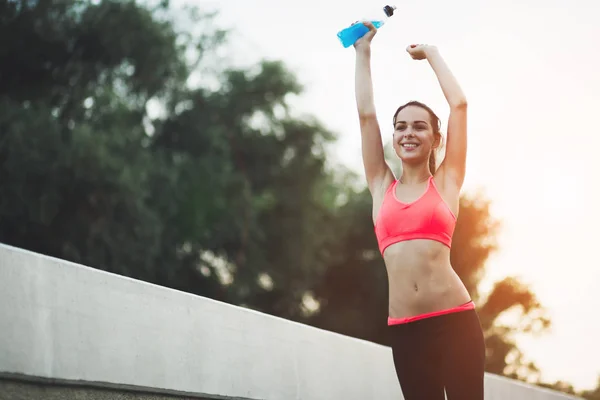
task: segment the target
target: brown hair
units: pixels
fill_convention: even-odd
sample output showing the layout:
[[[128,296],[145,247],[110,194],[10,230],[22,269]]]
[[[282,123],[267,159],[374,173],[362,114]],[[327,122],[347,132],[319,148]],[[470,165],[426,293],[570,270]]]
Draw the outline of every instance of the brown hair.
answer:
[[[396,111],[393,118],[393,125],[395,126],[398,113],[405,108],[409,106],[416,106],[421,108],[427,111],[430,117],[430,123],[433,129],[434,136],[437,136],[441,144],[442,139],[441,132],[441,122],[438,116],[434,113],[432,109],[426,105],[420,102],[416,101],[411,101],[399,107]],[[431,152],[429,158],[429,168],[432,174],[434,174],[436,169],[436,149],[434,148]]]

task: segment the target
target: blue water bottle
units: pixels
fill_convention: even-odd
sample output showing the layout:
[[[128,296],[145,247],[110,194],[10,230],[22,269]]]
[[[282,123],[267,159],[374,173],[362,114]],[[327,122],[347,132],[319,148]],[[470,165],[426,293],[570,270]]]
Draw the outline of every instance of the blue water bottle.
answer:
[[[344,48],[346,48],[354,44],[356,41],[367,33],[369,29],[362,23],[357,23],[338,32],[337,35]],[[383,9],[381,13],[374,18],[366,19],[369,21],[378,29],[394,14],[395,6],[386,5]]]

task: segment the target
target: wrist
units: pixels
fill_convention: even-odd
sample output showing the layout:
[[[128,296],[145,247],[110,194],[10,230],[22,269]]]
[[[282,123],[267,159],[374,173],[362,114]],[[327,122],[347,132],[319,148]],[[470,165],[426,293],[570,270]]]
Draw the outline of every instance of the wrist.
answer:
[[[357,57],[369,57],[371,53],[371,50],[370,46],[363,46],[356,48],[356,53]]]
[[[424,51],[427,59],[430,59],[430,57],[435,57],[439,55],[439,51],[437,47],[436,46],[428,45],[425,49]]]

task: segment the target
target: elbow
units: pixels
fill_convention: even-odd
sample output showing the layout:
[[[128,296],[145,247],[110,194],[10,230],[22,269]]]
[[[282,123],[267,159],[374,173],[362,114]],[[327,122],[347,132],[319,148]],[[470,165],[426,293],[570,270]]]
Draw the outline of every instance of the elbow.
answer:
[[[377,118],[376,114],[374,110],[359,110],[359,120],[361,125],[368,123],[372,121],[377,120]]]
[[[467,108],[467,99],[464,97],[452,102],[450,105],[451,109],[464,110],[468,109]]]

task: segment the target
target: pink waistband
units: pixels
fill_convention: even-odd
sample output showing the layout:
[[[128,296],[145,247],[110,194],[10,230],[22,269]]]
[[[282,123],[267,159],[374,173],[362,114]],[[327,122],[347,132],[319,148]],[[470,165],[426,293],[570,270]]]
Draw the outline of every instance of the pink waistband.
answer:
[[[473,310],[475,307],[473,300],[459,306],[429,313],[422,314],[414,316],[400,318],[396,318],[388,317],[388,326],[391,325],[403,324],[419,320],[443,315],[462,311]]]

